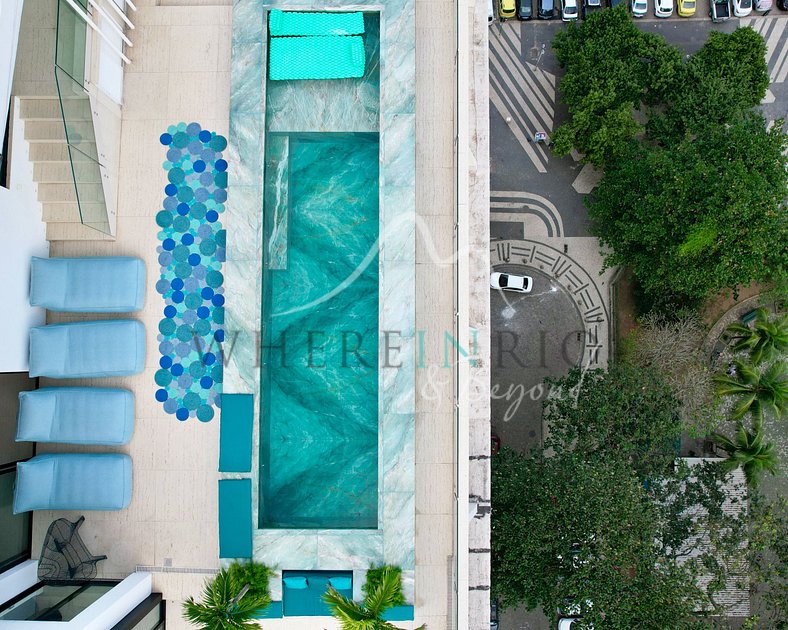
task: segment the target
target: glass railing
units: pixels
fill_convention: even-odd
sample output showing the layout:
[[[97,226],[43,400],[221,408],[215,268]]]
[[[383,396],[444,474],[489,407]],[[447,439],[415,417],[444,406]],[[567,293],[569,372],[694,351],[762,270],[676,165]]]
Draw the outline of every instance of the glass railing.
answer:
[[[58,0],[58,8],[55,59],[55,77],[74,186],[74,196],[82,224],[111,236],[111,227],[102,184],[102,172],[91,111],[90,97],[84,86],[85,76],[87,25],[85,21],[66,0]],[[86,0],[72,0],[87,13]]]

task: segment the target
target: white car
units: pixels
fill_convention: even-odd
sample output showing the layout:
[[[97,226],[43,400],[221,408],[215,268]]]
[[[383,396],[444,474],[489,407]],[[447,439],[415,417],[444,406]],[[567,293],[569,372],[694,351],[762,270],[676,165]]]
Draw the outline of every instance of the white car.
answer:
[[[533,281],[531,277],[499,272],[492,272],[490,278],[490,285],[493,289],[511,291],[522,293],[530,293],[533,286]]]
[[[772,0],[754,0],[754,7],[755,11],[762,12],[766,12],[771,10],[773,4]]]
[[[654,9],[656,17],[661,18],[666,18],[671,16],[673,12],[673,0],[655,0]],[[751,0],[741,0],[744,2],[751,2]]]
[[[744,17],[748,16],[752,12],[753,6],[752,0],[732,0],[733,9],[733,13],[735,17]]]
[[[578,20],[578,4],[577,0],[562,0],[562,20],[566,22]]]
[[[631,10],[633,17],[638,18],[644,17],[647,13],[648,5],[647,0],[631,0]]]

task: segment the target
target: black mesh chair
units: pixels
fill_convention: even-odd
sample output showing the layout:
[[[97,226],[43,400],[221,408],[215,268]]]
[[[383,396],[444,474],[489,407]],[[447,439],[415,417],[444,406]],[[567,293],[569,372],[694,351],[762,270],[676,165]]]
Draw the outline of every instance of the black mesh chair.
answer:
[[[85,545],[77,531],[84,521],[84,517],[80,517],[77,522],[73,523],[63,518],[55,520],[49,527],[46,534],[39,559],[38,572],[38,580],[88,580],[96,577],[98,562],[107,558],[105,555],[99,556],[92,555]]]

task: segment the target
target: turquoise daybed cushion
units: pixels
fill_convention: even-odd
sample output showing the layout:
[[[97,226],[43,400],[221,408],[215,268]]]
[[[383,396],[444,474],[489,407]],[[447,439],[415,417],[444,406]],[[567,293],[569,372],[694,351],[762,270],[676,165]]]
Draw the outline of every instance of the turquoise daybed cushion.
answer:
[[[284,577],[283,580],[284,585],[288,588],[298,590],[305,589],[309,586],[306,577]]]
[[[16,441],[53,442],[78,444],[119,445],[125,444],[131,439],[134,427],[135,401],[133,393],[124,389],[83,387],[52,387],[19,393],[19,409],[17,425]]]
[[[132,458],[124,454],[67,453],[39,455],[25,462],[18,463],[13,507],[14,514],[34,510],[121,510],[129,505],[132,494]]]
[[[57,311],[86,312],[130,312],[140,310],[144,305],[146,271],[144,262],[140,258],[126,257],[61,258],[43,258],[33,257],[31,262],[30,305]]]
[[[50,325],[30,328],[29,373],[31,377],[43,376],[55,378],[111,377],[137,374],[144,369],[146,348],[145,329],[142,323],[132,320],[106,320],[102,321]]]
[[[329,583],[336,591],[347,590],[352,589],[352,578],[348,577],[331,577],[329,579]]]

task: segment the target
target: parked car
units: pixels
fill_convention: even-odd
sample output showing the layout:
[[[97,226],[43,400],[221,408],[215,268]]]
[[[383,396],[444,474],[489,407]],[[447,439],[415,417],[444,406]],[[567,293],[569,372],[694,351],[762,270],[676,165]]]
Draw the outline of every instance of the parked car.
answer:
[[[491,601],[490,616],[490,630],[499,630],[499,625],[498,602],[496,598]]]
[[[733,9],[733,13],[735,17],[744,17],[748,16],[752,12],[753,4],[752,0],[732,0]]]
[[[524,276],[513,274],[497,272],[492,272],[490,279],[490,285],[493,289],[511,291],[522,293],[530,293],[533,286],[533,279],[529,276]]]
[[[562,7],[561,16],[563,21],[567,22],[572,21],[576,21],[578,18],[578,4],[577,0],[562,0]]]
[[[537,0],[537,18],[549,20],[555,18],[555,0]]]
[[[776,4],[778,8],[784,11],[788,11],[788,0],[777,0]]]
[[[754,10],[762,13],[766,13],[772,9],[773,4],[772,0],[754,0]]]
[[[609,0],[609,4],[611,8],[614,8],[626,0]]]
[[[694,16],[696,9],[696,0],[677,0],[677,12],[679,16],[684,17],[689,17]]]
[[[673,12],[673,0],[654,0],[654,12],[656,17],[661,18],[667,18],[671,16]]]
[[[729,0],[710,0],[710,6],[711,10],[710,13],[712,21],[716,23],[725,21],[730,18],[730,9]]]
[[[631,10],[633,17],[637,18],[641,18],[645,16],[647,12],[648,5],[647,0],[631,0]]]
[[[517,18],[523,21],[532,19],[532,0],[517,0]]]
[[[494,21],[495,16],[494,15],[494,6],[495,0],[489,0],[488,5],[488,26],[491,25]]]
[[[604,6],[601,0],[583,0],[583,18],[587,17],[591,13],[601,10]]]
[[[506,19],[514,18],[516,14],[516,7],[515,0],[499,0],[499,4],[498,9],[499,17],[502,21]]]

